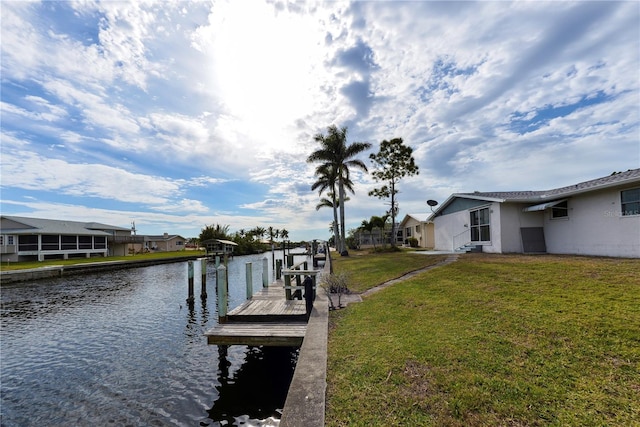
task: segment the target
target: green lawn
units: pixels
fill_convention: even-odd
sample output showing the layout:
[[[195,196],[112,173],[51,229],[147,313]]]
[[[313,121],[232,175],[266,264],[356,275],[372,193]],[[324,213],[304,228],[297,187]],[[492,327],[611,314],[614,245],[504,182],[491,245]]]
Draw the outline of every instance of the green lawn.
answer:
[[[555,256],[509,256],[469,253],[450,265],[434,269],[378,292],[362,302],[332,313],[330,323],[326,425],[331,426],[606,426],[640,426],[640,260]],[[334,271],[358,271],[358,257],[334,263]],[[396,266],[368,254],[361,262],[386,265],[385,272],[396,276]],[[357,287],[373,287],[365,282]]]
[[[352,251],[348,257],[342,257],[336,253],[332,253],[332,262],[335,273],[345,272],[349,279],[348,289],[353,292],[361,292],[392,279],[397,278],[408,272],[420,269],[437,263],[446,259],[446,255],[432,255],[418,254],[413,251],[404,250],[399,252],[377,253],[372,254],[368,251]]]
[[[177,251],[173,252],[156,252],[124,256],[101,257],[81,258],[74,258],[66,260],[60,259],[54,259],[42,261],[35,261],[2,263],[1,270],[13,270],[28,269],[51,266],[67,265],[71,265],[87,263],[120,261],[134,261],[180,257],[183,256],[187,257],[192,256],[200,256],[204,255],[204,251]]]

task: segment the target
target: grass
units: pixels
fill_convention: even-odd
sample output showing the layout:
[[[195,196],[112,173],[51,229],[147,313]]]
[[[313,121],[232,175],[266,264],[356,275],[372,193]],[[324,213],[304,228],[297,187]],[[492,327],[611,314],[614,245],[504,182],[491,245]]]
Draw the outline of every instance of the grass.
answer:
[[[433,426],[615,426],[640,425],[640,260],[555,256],[514,256],[470,254],[449,265],[434,269],[378,292],[362,302],[331,313],[330,324],[326,426],[410,425]],[[334,264],[334,271],[358,271],[356,258]],[[377,255],[368,255],[362,262],[376,265]]]
[[[50,266],[73,265],[87,263],[123,261],[138,261],[154,259],[195,256],[204,255],[204,251],[176,251],[172,252],[156,252],[124,256],[97,257],[85,258],[74,258],[65,260],[61,259],[51,259],[43,261],[28,261],[22,262],[2,263],[1,270],[16,270],[38,268]]]
[[[335,272],[345,272],[349,279],[348,289],[353,292],[361,292],[393,279],[400,277],[405,273],[423,268],[437,263],[445,259],[447,255],[432,255],[418,254],[404,250],[398,252],[374,253],[367,251],[352,251],[348,257],[342,257],[332,252],[332,263]]]

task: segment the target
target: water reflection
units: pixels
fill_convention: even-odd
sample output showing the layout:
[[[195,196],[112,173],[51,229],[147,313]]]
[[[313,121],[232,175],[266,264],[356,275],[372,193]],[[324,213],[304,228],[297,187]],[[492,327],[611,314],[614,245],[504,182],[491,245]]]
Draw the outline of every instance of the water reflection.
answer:
[[[207,346],[204,332],[216,324],[215,265],[207,265],[209,296],[188,307],[185,302],[187,295],[186,262],[91,275],[62,278],[3,286],[1,294],[0,320],[2,357],[0,357],[2,426],[63,425],[196,425],[237,424],[252,419],[269,417],[282,407],[297,355],[241,346],[229,346],[223,358],[217,346]],[[245,299],[245,257],[237,257],[229,263],[230,309]],[[261,285],[261,266],[254,266],[254,286]],[[280,386],[284,391],[253,392],[265,389],[265,384]],[[200,273],[197,269],[195,293],[200,296]],[[250,258],[252,262],[260,263],[264,255]]]
[[[228,348],[220,345],[219,350],[219,399],[208,412],[211,419],[216,420],[224,420],[242,413],[245,402],[261,402],[254,409],[254,416],[260,419],[275,418],[279,417],[293,373],[299,349],[294,347],[249,347],[245,361],[234,374],[229,371]]]

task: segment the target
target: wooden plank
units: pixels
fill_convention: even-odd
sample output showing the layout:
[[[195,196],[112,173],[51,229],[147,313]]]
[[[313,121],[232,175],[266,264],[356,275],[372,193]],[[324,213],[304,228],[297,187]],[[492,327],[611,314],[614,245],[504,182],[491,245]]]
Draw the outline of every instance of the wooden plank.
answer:
[[[305,335],[307,324],[302,322],[280,323],[226,323],[218,325],[204,333],[209,344],[232,345],[261,345],[284,346],[297,346],[301,345]]]

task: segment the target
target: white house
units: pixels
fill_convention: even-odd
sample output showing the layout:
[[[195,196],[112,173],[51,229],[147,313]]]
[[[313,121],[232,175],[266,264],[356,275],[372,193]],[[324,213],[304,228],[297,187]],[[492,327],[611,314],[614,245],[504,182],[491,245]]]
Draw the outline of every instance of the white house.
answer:
[[[547,191],[481,192],[452,194],[429,218],[435,225],[435,250],[456,250],[471,246],[481,246],[482,251],[492,253],[537,253],[570,254],[640,258],[640,169],[634,169],[597,179]]]
[[[399,230],[402,234],[402,242],[405,244],[409,244],[409,239],[414,238],[416,239],[420,248],[427,248],[431,249],[435,247],[434,236],[434,226],[433,222],[427,220],[431,213],[418,213],[416,214],[407,214],[400,223]]]

